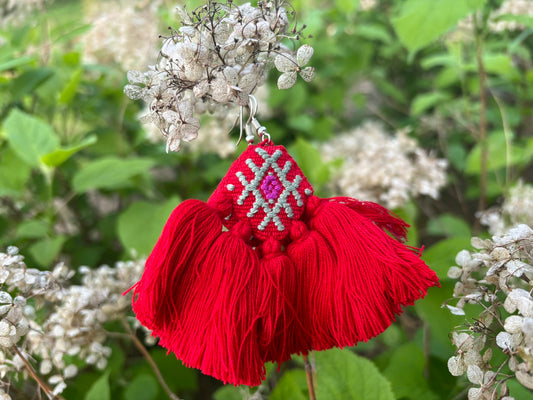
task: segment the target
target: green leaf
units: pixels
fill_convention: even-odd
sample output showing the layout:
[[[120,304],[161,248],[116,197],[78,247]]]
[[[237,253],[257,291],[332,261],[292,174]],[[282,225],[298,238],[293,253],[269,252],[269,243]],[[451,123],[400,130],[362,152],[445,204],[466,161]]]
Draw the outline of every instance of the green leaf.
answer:
[[[152,400],[156,398],[159,391],[159,384],[153,376],[146,374],[139,374],[130,382],[128,384],[124,392],[124,400]]]
[[[34,61],[36,59],[33,57],[22,56],[24,57],[14,58],[16,59],[11,59],[7,61],[0,62],[0,72],[6,70],[15,68],[24,65],[28,64]]]
[[[58,149],[46,155],[42,156],[41,160],[45,165],[54,167],[62,164],[74,154],[86,147],[87,147],[97,142],[97,138],[95,135],[90,135],[77,144],[67,147]]]
[[[450,99],[449,94],[438,91],[427,93],[417,95],[414,99],[411,105],[411,113],[415,116],[419,116],[427,110],[439,104],[440,103]]]
[[[472,236],[470,228],[468,224],[462,219],[453,215],[449,214],[443,214],[438,217],[430,220],[427,227],[428,233],[435,235],[442,235],[450,237],[465,237],[469,238]]]
[[[12,94],[15,99],[19,99],[25,95],[30,94],[37,88],[46,81],[54,75],[54,70],[47,68],[40,68],[25,72],[12,81],[10,89]]]
[[[150,354],[158,366],[162,374],[164,379],[172,390],[175,392],[198,392],[198,375],[194,369],[188,368],[172,354],[168,355],[166,351],[160,348],[151,350]]]
[[[447,273],[450,267],[456,264],[455,261],[456,256],[462,249],[471,249],[470,236],[465,237],[457,237],[441,240],[427,249],[424,250],[422,254],[422,259],[424,259],[431,269],[435,271],[440,279],[444,279],[447,277]]]
[[[10,148],[3,150],[0,154],[0,196],[6,195],[9,196],[19,196],[23,194],[26,188],[26,184],[31,175],[31,167],[22,161]]]
[[[73,74],[61,92],[57,101],[61,104],[69,104],[72,100],[76,92],[82,77],[83,70],[79,67]]]
[[[53,238],[45,238],[40,240],[29,247],[29,251],[32,256],[38,263],[40,265],[44,267],[49,267],[51,264],[57,257],[63,245],[66,240],[66,237],[62,235],[59,235]]]
[[[109,379],[109,372],[106,372],[99,378],[95,381],[85,396],[85,400],[111,400],[111,394],[109,382],[108,377]]]
[[[240,389],[236,387],[230,385],[226,385],[218,389],[213,395],[213,399],[216,400],[242,400],[243,396]]]
[[[291,153],[304,173],[309,179],[312,182],[317,185],[325,184],[328,181],[330,172],[329,169],[329,165],[323,162],[319,152],[311,143],[299,137],[291,147]]]
[[[393,391],[397,399],[412,399],[439,400],[438,396],[430,390],[428,383],[424,375],[424,369],[426,361],[423,352],[418,346],[413,343],[406,343],[395,350],[388,362],[383,374],[391,383]]]
[[[284,400],[288,399],[295,400],[307,400],[308,396],[306,395],[307,389],[307,383],[305,371],[301,369],[293,369],[285,373],[272,392],[269,400]]]
[[[14,108],[4,122],[4,126],[9,144],[19,157],[31,166],[40,166],[41,155],[42,156],[56,150],[59,145],[59,139],[56,135],[52,127],[43,121],[35,117]]]
[[[486,0],[435,0],[431,1],[423,0],[407,0],[401,5],[397,16],[392,19],[393,26],[401,42],[412,54],[431,43],[454,26],[463,18],[476,9],[482,7]]]
[[[144,158],[136,158],[122,159],[112,156],[89,162],[84,167],[74,175],[72,184],[74,189],[77,193],[81,193],[87,190],[100,188],[105,189],[114,189],[128,187],[132,185],[131,178],[137,175],[147,173],[150,168],[155,164],[155,160]]]
[[[48,234],[49,230],[49,225],[46,221],[40,220],[28,220],[20,223],[16,230],[17,238],[21,239],[36,238],[40,238],[44,237]]]
[[[164,225],[170,214],[179,202],[178,198],[174,197],[162,204],[156,204],[143,201],[138,201],[132,204],[125,210],[121,214],[118,219],[118,235],[124,247],[128,250],[134,249],[138,255],[148,255],[152,249],[161,233]]]
[[[487,166],[489,171],[494,171],[502,168],[514,166],[521,166],[525,165],[531,161],[533,157],[533,138],[528,139],[527,143],[518,144],[513,142],[513,135],[509,134],[509,144],[506,140],[504,131],[496,131],[489,134],[487,141],[487,151],[488,149]],[[481,145],[477,144],[468,155],[466,165],[466,172],[470,174],[479,174],[481,171]]]
[[[318,400],[394,400],[394,396],[392,392],[390,382],[383,376],[372,362],[353,353],[349,350],[332,349],[330,350],[316,353],[317,373],[317,378],[316,391]]]
[[[377,24],[373,24],[365,23],[354,28],[354,34],[361,37],[369,40],[373,40],[383,42],[384,44],[388,44],[392,43],[392,39],[391,35],[384,26]]]

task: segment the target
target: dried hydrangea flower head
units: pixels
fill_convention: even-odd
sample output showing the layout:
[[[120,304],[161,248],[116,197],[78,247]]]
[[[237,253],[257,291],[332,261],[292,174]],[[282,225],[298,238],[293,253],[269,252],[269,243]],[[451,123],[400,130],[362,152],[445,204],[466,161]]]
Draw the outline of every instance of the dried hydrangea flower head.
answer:
[[[191,141],[197,137],[200,126],[198,115],[208,112],[213,113],[223,106],[247,106],[251,94],[263,83],[270,68],[275,65],[282,74],[278,81],[278,88],[285,89],[294,85],[299,74],[306,81],[313,79],[314,69],[306,65],[313,54],[312,46],[304,45],[294,51],[284,45],[281,41],[299,39],[301,31],[291,20],[294,13],[288,10],[291,6],[283,0],[259,1],[256,8],[249,3],[239,6],[228,0],[224,2],[210,1],[204,6],[189,13],[183,8],[177,7],[181,28],[172,31],[169,37],[164,38],[158,62],[146,71],[128,71],[129,84],[123,89],[130,99],[143,99],[149,106],[149,113],[143,118],[156,125],[167,138],[167,150],[178,151],[182,140]]]
[[[485,240],[473,237],[472,246],[478,250],[474,252],[463,250],[456,257],[457,266],[450,267],[448,278],[457,279],[453,296],[458,299],[456,306],[446,305],[454,315],[465,315],[465,304],[477,304],[482,306],[482,312],[471,322],[453,332],[452,341],[457,348],[456,354],[448,360],[448,367],[451,374],[455,376],[466,374],[469,381],[476,386],[469,389],[468,399],[510,399],[506,381],[513,377],[526,388],[533,390],[533,297],[531,291],[531,283],[533,279],[533,229],[527,225],[521,224],[509,229],[504,233]],[[500,356],[493,359],[493,352],[501,352]]]
[[[394,136],[389,134],[384,128],[382,124],[372,121],[366,121],[361,126],[339,135],[323,145],[321,151],[325,161],[331,162],[339,158],[343,158],[343,167],[335,172],[332,181],[335,186],[334,190],[344,195],[380,203],[389,208],[398,208],[405,204],[409,199],[422,195],[429,196],[434,199],[438,198],[440,189],[446,184],[446,160],[437,158],[423,150],[414,139],[410,137],[404,132],[397,132]]]

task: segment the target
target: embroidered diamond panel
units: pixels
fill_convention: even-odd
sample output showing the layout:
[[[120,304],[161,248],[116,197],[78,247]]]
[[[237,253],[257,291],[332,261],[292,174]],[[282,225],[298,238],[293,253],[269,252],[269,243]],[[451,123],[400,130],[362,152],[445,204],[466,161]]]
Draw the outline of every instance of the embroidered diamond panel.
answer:
[[[232,212],[225,217],[225,224],[229,228],[239,221],[249,221],[255,238],[262,240],[270,236],[280,241],[287,236],[292,222],[299,219],[303,212],[307,198],[313,193],[312,188],[295,161],[289,156],[284,147],[269,145],[251,145],[232,166],[209,201],[221,202],[223,196],[231,198]]]

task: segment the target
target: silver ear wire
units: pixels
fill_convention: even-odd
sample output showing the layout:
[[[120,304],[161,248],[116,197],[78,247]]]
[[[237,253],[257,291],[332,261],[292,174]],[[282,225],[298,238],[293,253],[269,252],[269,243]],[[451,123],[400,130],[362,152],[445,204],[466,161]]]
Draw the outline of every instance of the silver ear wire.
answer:
[[[267,132],[266,127],[262,126],[259,122],[255,117],[257,113],[258,109],[258,101],[253,95],[249,95],[249,100],[248,105],[249,115],[244,128],[246,135],[245,139],[248,144],[253,144],[256,135],[260,138],[262,142],[266,137],[270,142],[270,136]],[[237,143],[237,147],[239,145],[242,139],[243,135],[243,112],[244,106],[241,106],[239,115],[240,125],[240,132],[239,139]]]

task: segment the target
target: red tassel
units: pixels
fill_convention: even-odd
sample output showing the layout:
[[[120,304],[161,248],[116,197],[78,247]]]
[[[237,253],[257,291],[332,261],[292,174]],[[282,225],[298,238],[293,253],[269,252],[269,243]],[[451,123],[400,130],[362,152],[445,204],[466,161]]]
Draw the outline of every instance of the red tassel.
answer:
[[[188,366],[201,369],[204,373],[234,384],[259,385],[264,378],[265,371],[258,344],[258,312],[256,298],[259,279],[259,261],[254,251],[242,240],[251,237],[251,230],[245,222],[236,224],[230,232],[222,232],[222,224],[215,211],[202,202],[195,200],[188,200],[179,205],[169,219],[157,244],[149,258],[141,281],[136,285],[134,295],[134,310],[142,324],[153,330],[153,334],[160,337],[160,345],[171,351]]]
[[[361,341],[366,341],[384,331],[395,320],[395,315],[402,312],[401,305],[409,304],[426,294],[427,288],[438,284],[438,278],[412,250],[385,233],[380,226],[392,225],[392,230],[398,234],[400,225],[392,219],[388,221],[378,208],[371,208],[366,215],[377,215],[379,224],[359,214],[343,202],[313,197],[308,202],[307,216],[310,233],[291,244],[288,251],[297,269],[301,271],[308,267],[309,282],[302,278],[303,291],[309,303],[309,310],[316,318],[310,317],[314,328],[313,347],[318,350],[335,346],[349,346]],[[363,204],[350,203],[360,209]],[[312,282],[321,282],[318,287]],[[310,255],[302,257],[305,252]]]
[[[308,343],[304,340],[306,329],[297,313],[295,302],[297,291],[297,279],[295,267],[290,259],[282,250],[281,243],[273,238],[266,240],[262,246],[260,290],[260,313],[261,317],[260,330],[260,345],[264,361],[282,362],[290,359],[292,353],[306,352],[309,348]]]

